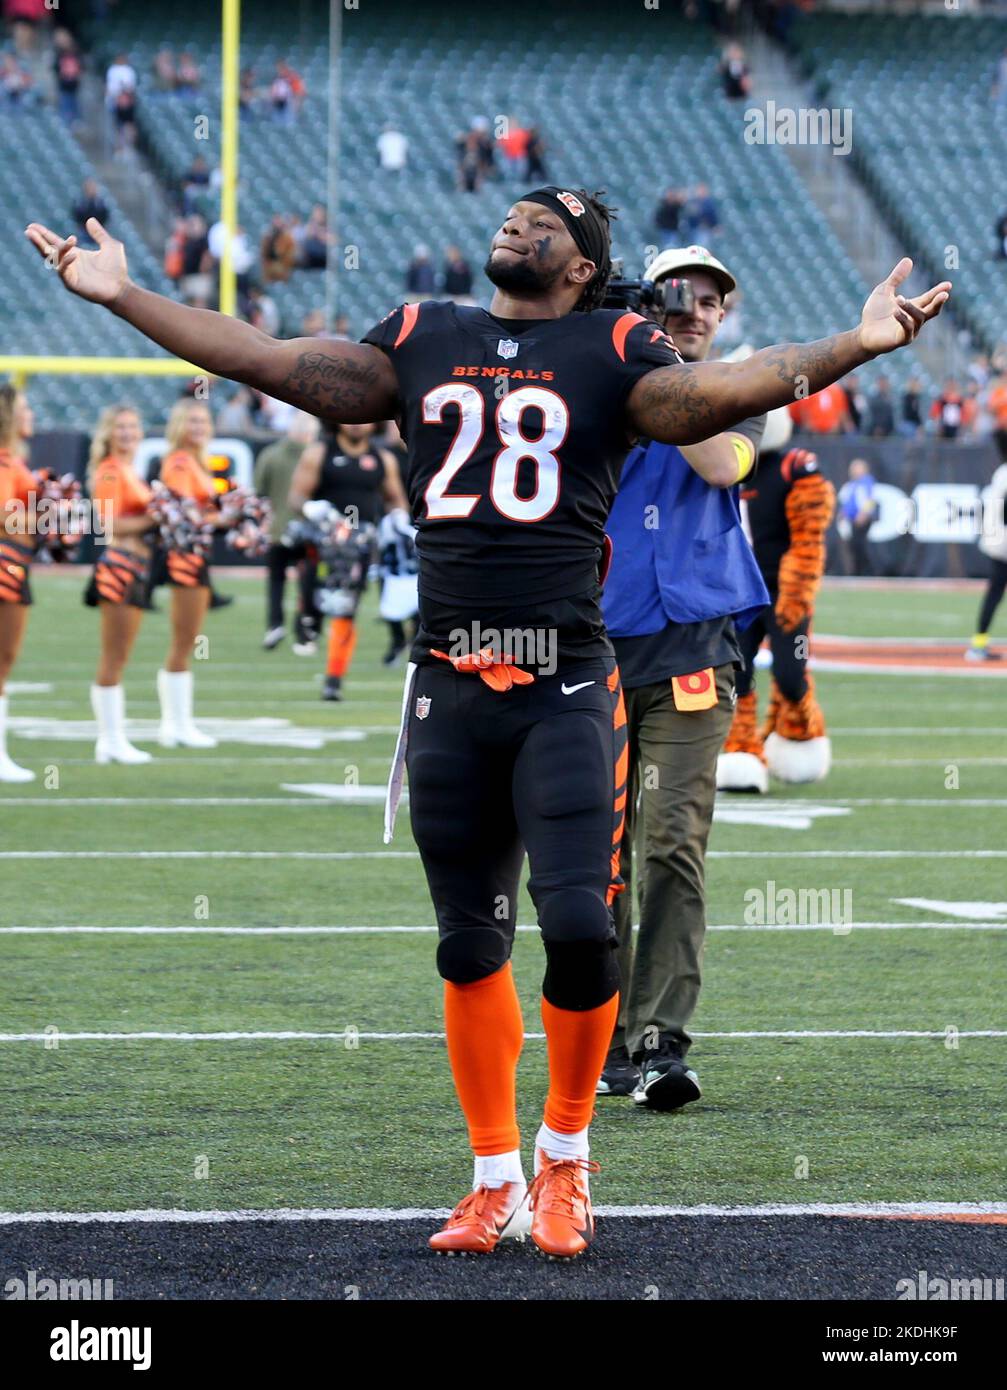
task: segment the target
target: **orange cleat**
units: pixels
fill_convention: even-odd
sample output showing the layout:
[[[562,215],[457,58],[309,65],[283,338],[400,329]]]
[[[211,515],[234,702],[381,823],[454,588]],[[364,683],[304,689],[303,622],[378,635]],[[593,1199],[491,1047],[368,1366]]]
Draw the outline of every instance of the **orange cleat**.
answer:
[[[572,1258],[584,1253],[594,1237],[594,1221],[586,1175],[599,1171],[598,1163],[582,1158],[555,1161],[539,1149],[537,1156],[540,1171],[529,1186],[529,1204],[531,1208],[531,1234],[533,1242],[543,1254],[556,1259]]]
[[[528,1189],[524,1183],[510,1182],[494,1190],[483,1184],[465,1196],[454,1210],[443,1228],[429,1238],[429,1246],[436,1252],[449,1255],[491,1253],[502,1238],[524,1240],[529,1228],[529,1217],[526,1199]]]

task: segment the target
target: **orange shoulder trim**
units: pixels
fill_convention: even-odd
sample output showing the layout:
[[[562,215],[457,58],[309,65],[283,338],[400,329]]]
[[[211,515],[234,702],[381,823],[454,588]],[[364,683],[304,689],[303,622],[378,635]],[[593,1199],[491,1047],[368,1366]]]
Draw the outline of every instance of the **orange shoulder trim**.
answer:
[[[397,348],[405,341],[413,330],[418,319],[419,304],[404,304],[403,309],[403,321],[398,335],[393,346]]]
[[[648,322],[644,317],[632,311],[625,311],[614,324],[612,333],[613,343],[616,352],[621,361],[625,362],[625,346],[627,337],[632,328],[638,323]]]

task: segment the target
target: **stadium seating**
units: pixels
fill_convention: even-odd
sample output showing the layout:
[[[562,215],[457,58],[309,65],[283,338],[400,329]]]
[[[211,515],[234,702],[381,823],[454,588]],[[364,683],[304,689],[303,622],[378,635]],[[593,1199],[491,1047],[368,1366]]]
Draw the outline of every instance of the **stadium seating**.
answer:
[[[648,24],[627,24],[613,8],[596,2],[533,8],[520,3],[482,13],[476,37],[451,13],[391,1],[344,12],[337,242],[357,249],[359,268],[339,269],[338,302],[356,336],[404,297],[404,273],[416,243],[428,243],[438,265],[446,243],[457,242],[477,273],[476,294],[488,289],[478,275],[491,234],[524,180],[505,171],[473,195],[455,190],[453,138],[476,116],[509,113],[540,126],[546,138],[548,178],[576,185],[603,186],[620,210],[614,244],[632,274],[658,242],[652,216],[663,188],[708,183],[723,222],[713,246],[742,282],[745,336],[756,345],[835,332],[855,322],[868,288],[781,148],[744,142],[744,103],[729,104],[719,90],[716,43],[710,29],[662,9],[648,12]],[[264,0],[245,0],[240,61],[267,88],[277,60],[286,57],[305,78],[309,92],[296,125],[276,124],[267,108],[242,121],[239,218],[256,248],[273,212],[290,210],[306,217],[314,203],[325,203],[328,171],[327,3],[305,0],[282,20]],[[145,147],[167,184],[177,186],[196,153],[219,160],[219,14],[193,0],[176,0],[169,12],[140,5],[123,6],[88,34],[100,63],[125,50],[142,78],[137,117]],[[877,156],[867,127],[889,131],[893,114],[905,110],[882,46],[872,47],[877,59],[845,66],[840,45],[833,78],[859,82],[856,137],[864,159],[876,159],[878,193],[920,221],[914,242],[954,239],[944,229],[926,233],[922,221],[949,203],[902,195],[907,176],[885,173],[894,154],[879,133]],[[14,201],[65,224],[65,207],[84,172],[84,157],[47,112],[51,141],[36,132],[18,148]],[[38,271],[25,253],[0,270],[0,285],[20,307],[12,336],[15,352],[39,349]],[[192,50],[202,67],[204,88],[196,98],[159,98],[151,91],[151,65],[158,46]],[[297,334],[306,311],[324,305],[324,274],[302,270],[270,290],[280,309],[283,334]],[[46,351],[78,350],[96,330],[93,312],[44,297]],[[107,387],[84,381],[49,379],[35,393],[43,415],[59,404],[74,418]],[[379,169],[374,142],[388,120],[410,138],[409,170],[400,175]],[[800,41],[816,71],[842,23],[829,17],[800,28]],[[161,274],[138,235],[118,221],[142,281],[163,287]],[[147,350],[129,328],[103,320],[101,351],[137,353]],[[927,187],[932,172],[924,143],[912,155],[910,186]],[[134,392],[146,406],[175,393],[171,383],[146,381]],[[963,245],[974,220],[993,222],[955,197]],[[919,365],[909,356],[892,363],[896,384]],[[967,167],[978,180],[987,158],[977,144]],[[207,141],[194,140],[194,120],[210,116]],[[967,282],[974,297],[985,267],[975,265]],[[937,100],[926,120],[941,120]],[[810,40],[821,24],[822,48]],[[941,178],[954,179],[950,159]],[[977,316],[995,312],[976,303]]]
[[[996,65],[1007,46],[1007,19],[963,13],[906,16],[853,14],[804,16],[794,25],[792,41],[829,104],[854,109],[853,157],[879,204],[912,253],[937,276],[949,275],[956,285],[956,311],[988,351],[1006,338],[1003,309],[1007,294],[1007,260],[995,258],[994,225],[1007,208],[1007,104],[998,107],[992,98]],[[950,247],[958,249],[957,263],[946,259]]]

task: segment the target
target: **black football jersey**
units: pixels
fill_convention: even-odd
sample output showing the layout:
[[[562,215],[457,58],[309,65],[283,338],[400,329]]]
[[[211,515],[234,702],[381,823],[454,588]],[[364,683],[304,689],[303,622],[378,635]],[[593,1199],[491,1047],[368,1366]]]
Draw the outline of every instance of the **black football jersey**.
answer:
[[[793,451],[760,454],[757,474],[743,483],[740,495],[746,527],[757,560],[768,588],[775,594],[780,560],[790,547],[791,540],[786,511],[787,496],[796,480],[819,472],[817,462],[810,454],[806,460],[791,460],[784,468],[784,462]]]
[[[378,524],[384,509],[382,488],[385,478],[384,464],[377,450],[369,450],[359,455],[351,455],[341,452],[335,440],[330,438],[325,441],[325,451],[318,484],[312,497],[327,501],[342,511],[353,506],[359,521]]]
[[[545,320],[502,320],[479,308],[431,301],[396,308],[362,339],[386,351],[396,371],[402,408],[400,427],[409,449],[404,479],[418,536],[419,590],[432,612],[464,607],[496,612],[538,606],[596,588],[605,526],[627,448],[625,404],[634,383],[649,371],[682,361],[670,340],[655,324],[629,311],[601,310]]]

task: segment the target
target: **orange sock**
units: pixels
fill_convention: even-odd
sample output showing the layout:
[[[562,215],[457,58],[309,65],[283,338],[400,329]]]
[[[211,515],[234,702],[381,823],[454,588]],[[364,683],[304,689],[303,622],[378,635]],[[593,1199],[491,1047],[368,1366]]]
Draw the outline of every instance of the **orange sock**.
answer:
[[[445,981],[445,1018],[448,1053],[456,1089],[468,1128],[471,1146],[476,1155],[488,1156],[517,1150],[520,1142],[516,1112],[516,1069],[523,1042],[523,1022],[510,962],[491,975],[464,986]]]
[[[542,1017],[546,1033],[549,1063],[549,1087],[544,1116],[545,1125],[559,1133],[576,1133],[589,1126],[593,1113],[596,1088],[610,1045],[618,1013],[619,997],[617,992],[612,998],[596,1008],[582,1012],[559,1009],[543,997]]]
[[[333,618],[330,625],[326,674],[330,676],[342,677],[347,672],[355,649],[357,633],[353,618]]]

